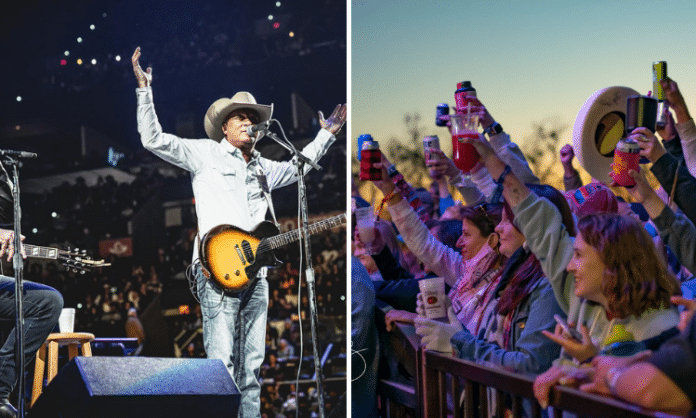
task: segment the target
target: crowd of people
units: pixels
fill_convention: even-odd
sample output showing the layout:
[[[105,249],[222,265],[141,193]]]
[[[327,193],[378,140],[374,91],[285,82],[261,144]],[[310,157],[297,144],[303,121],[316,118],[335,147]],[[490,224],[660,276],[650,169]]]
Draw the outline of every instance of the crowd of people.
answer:
[[[654,132],[639,127],[626,135],[640,146],[640,155],[648,159],[661,188],[655,191],[646,179],[644,171],[628,170],[636,185],[624,188],[633,201],[617,197],[618,183],[605,184],[595,179],[585,185],[573,165],[574,150],[569,144],[561,152],[564,174],[565,192],[539,182],[522,153],[478,99],[471,99],[487,135],[463,140],[478,151],[478,163],[466,174],[441,151],[431,149],[426,163],[435,184],[430,193],[403,183],[396,167],[384,156],[371,167],[381,171],[381,179],[371,181],[384,197],[371,208],[380,219],[372,233],[363,235],[357,227],[353,234],[354,265],[352,271],[353,365],[364,372],[354,381],[352,405],[365,416],[376,416],[375,387],[378,369],[394,374],[394,368],[378,366],[379,362],[390,363],[389,355],[377,353],[378,328],[390,332],[396,323],[413,325],[425,348],[483,364],[535,376],[534,394],[543,408],[549,406],[548,392],[553,385],[563,384],[619,398],[652,409],[685,415],[695,407],[696,397],[693,382],[696,347],[694,334],[696,302],[682,295],[691,295],[694,281],[693,246],[696,217],[690,204],[696,169],[696,129],[675,81],[664,80],[667,125]],[[445,279],[447,313],[444,320],[429,318],[425,307],[434,302],[419,291],[419,281],[436,276]],[[386,311],[384,326],[374,325],[375,306]],[[354,191],[353,210],[371,206]],[[448,187],[457,188],[463,201],[453,200]],[[454,237],[443,232],[459,229]]]

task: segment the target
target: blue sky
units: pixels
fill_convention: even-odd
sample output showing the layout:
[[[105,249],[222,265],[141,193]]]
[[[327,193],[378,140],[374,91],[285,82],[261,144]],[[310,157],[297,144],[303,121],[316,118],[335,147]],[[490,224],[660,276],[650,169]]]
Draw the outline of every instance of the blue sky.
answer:
[[[354,145],[359,134],[370,133],[385,147],[390,137],[407,138],[402,116],[408,113],[420,112],[424,134],[438,134],[444,150],[450,144],[446,131],[434,125],[435,106],[441,102],[452,104],[457,81],[470,80],[482,101],[518,144],[533,135],[533,123],[549,120],[568,126],[561,141],[572,142],[572,130],[576,115],[587,98],[597,90],[611,86],[628,86],[645,95],[652,87],[652,61],[668,61],[668,75],[677,82],[691,108],[696,110],[696,55],[692,52],[696,43],[696,2],[676,1],[665,3],[650,1],[553,1],[515,2],[494,0],[486,2],[433,0],[425,2],[353,0],[351,6],[352,44],[351,73],[351,138]]]

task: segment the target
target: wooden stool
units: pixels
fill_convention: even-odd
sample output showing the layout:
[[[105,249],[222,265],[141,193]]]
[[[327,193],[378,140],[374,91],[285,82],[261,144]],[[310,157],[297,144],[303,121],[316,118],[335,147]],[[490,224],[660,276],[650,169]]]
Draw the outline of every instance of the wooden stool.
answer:
[[[72,332],[74,333],[51,333],[38,351],[35,361],[35,366],[31,405],[32,407],[36,400],[42,392],[43,388],[43,382],[47,351],[48,353],[47,386],[56,375],[58,370],[58,347],[68,345],[69,357],[69,361],[78,355],[78,344],[82,345],[82,355],[86,357],[92,357],[90,342],[94,340],[95,336],[89,333]]]

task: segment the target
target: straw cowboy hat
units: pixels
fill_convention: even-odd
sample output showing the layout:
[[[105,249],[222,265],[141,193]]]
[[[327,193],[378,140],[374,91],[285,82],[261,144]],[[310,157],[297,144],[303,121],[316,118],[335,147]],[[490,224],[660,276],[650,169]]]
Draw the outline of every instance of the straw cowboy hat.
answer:
[[[573,146],[580,165],[594,178],[607,184],[611,182],[609,175],[615,147],[619,140],[625,137],[625,128],[627,100],[630,96],[639,95],[636,90],[626,87],[613,86],[599,90],[591,95],[583,105],[576,118],[573,130]]]
[[[253,95],[247,92],[239,92],[230,98],[222,98],[215,101],[209,108],[206,113],[204,120],[204,127],[207,134],[210,138],[219,142],[224,138],[224,134],[222,130],[222,125],[229,114],[233,111],[239,109],[250,109],[255,111],[259,114],[259,119],[258,123],[266,121],[271,118],[273,110],[273,105],[262,105],[257,103]]]

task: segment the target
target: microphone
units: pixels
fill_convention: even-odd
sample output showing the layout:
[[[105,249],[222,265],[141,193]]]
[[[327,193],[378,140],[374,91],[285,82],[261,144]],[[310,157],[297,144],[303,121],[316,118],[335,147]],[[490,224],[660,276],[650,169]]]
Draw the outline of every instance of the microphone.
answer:
[[[264,122],[250,126],[246,128],[246,132],[250,137],[254,136],[258,132],[263,132],[267,131],[271,123],[271,120],[269,120]]]
[[[25,151],[9,150],[1,150],[0,148],[0,156],[10,156],[20,158],[37,158],[38,155],[35,153]]]

